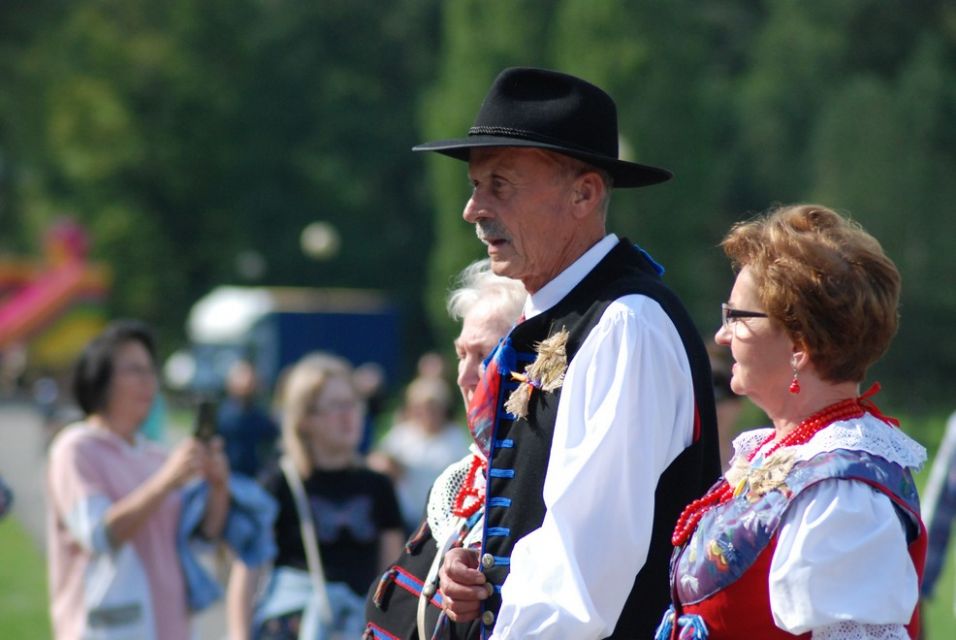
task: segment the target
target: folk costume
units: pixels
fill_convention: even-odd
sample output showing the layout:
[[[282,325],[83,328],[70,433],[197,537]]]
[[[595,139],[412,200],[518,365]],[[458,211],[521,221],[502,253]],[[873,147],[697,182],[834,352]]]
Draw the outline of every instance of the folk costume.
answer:
[[[402,554],[370,589],[366,601],[366,622],[365,640],[456,640],[463,639],[467,630],[462,626],[451,624],[442,610],[442,595],[439,590],[438,569],[446,551],[455,547],[479,548],[482,536],[485,481],[487,465],[485,454],[473,444],[468,455],[446,468],[433,484],[426,507],[426,517],[405,544]]]
[[[730,470],[705,497],[693,502],[682,515],[675,530],[671,580],[674,602],[657,631],[656,640],[718,640],[736,638],[839,640],[916,638],[918,624],[916,606],[926,547],[926,534],[919,513],[919,503],[911,472],[923,465],[927,453],[872,406],[855,398],[827,408],[778,441],[770,427],[745,433],[734,440],[736,455]]]
[[[464,627],[467,638],[647,638],[653,635],[659,605],[666,606],[669,535],[680,509],[719,473],[715,414],[707,353],[690,319],[675,295],[661,283],[659,266],[632,244],[609,234],[527,299],[524,318],[491,355],[469,411],[478,444],[487,450],[488,465],[480,564],[494,592],[483,603],[480,619]],[[467,137],[424,143],[413,148],[468,161],[473,148],[536,148],[566,155],[605,171],[614,189],[643,187],[668,181],[673,175],[665,169],[623,160],[619,157],[617,113],[613,99],[599,87],[573,76],[545,69],[507,68],[498,75],[481,105]]]
[[[470,411],[483,412],[487,420],[473,419],[478,444],[486,440],[489,460],[481,566],[495,592],[484,603],[481,617],[466,636],[489,637],[622,638],[651,637],[656,623],[655,605],[667,602],[667,562],[670,530],[686,498],[705,487],[718,471],[715,421],[707,354],[685,310],[660,280],[658,266],[632,244],[610,234],[550,283],[529,298],[525,320],[505,338],[490,359]]]

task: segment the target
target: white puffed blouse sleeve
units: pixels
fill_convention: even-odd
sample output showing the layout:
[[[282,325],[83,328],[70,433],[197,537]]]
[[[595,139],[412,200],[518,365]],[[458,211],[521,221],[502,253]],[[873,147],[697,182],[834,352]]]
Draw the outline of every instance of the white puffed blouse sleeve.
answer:
[[[889,497],[860,481],[826,480],[804,491],[794,502],[784,516],[771,565],[769,579],[770,604],[775,624],[794,635],[812,631],[813,640],[908,640],[905,625],[909,623],[918,599],[918,578],[909,554],[904,526]]]

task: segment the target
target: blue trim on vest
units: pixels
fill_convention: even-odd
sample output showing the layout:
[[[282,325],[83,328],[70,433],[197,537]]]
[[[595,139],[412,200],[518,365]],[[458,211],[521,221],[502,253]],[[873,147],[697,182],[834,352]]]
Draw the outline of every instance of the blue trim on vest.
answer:
[[[659,277],[665,273],[665,268],[659,263],[644,249],[638,245],[634,244],[634,248],[643,255],[643,256],[650,264]]]
[[[498,342],[497,348],[486,359],[486,364],[494,357],[500,379],[498,386],[497,409],[489,438],[489,448],[488,457],[489,479],[493,477],[514,477],[514,469],[496,469],[493,464],[498,449],[513,449],[516,443],[511,439],[497,437],[502,421],[514,421],[517,417],[503,410],[505,399],[520,383],[511,377],[511,372],[523,370],[525,366],[536,359],[537,354],[533,352],[519,352],[514,348],[510,334]],[[489,527],[486,519],[483,526],[481,549],[487,548],[489,537],[509,537],[511,529],[507,527]],[[484,513],[491,507],[510,507],[511,499],[492,496],[490,487],[486,492]],[[488,638],[493,627],[480,623],[480,638]],[[497,605],[491,606],[487,599],[481,603],[481,612],[492,609],[497,616]],[[500,585],[494,585],[495,592],[500,598]],[[510,472],[508,476],[498,476],[501,471]]]
[[[489,477],[494,478],[505,478],[510,479],[515,477],[515,469],[493,468],[489,468]]]
[[[495,565],[501,565],[510,566],[510,556],[494,556]]]

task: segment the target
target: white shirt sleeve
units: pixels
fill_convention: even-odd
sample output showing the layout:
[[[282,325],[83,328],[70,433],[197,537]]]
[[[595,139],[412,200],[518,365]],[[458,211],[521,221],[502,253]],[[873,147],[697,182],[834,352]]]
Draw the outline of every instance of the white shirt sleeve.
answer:
[[[795,635],[811,631],[814,640],[908,639],[905,629],[917,604],[918,580],[908,549],[903,526],[889,497],[861,482],[838,480],[827,480],[809,488],[796,499],[784,516],[770,570],[769,583],[771,609],[777,626]]]
[[[94,495],[76,503],[72,511],[66,515],[65,520],[68,529],[75,540],[89,552],[98,553],[107,553],[111,548],[106,526],[106,515],[113,503],[104,495]]]
[[[511,557],[511,571],[502,588],[502,603],[492,639],[496,640],[576,638],[582,640],[604,638],[612,633],[638,572],[644,564],[650,541],[655,490],[661,473],[693,441],[694,403],[689,361],[675,328],[656,301],[632,294],[612,303],[580,348],[569,367],[561,394],[543,496],[548,511],[541,526],[517,542]]]

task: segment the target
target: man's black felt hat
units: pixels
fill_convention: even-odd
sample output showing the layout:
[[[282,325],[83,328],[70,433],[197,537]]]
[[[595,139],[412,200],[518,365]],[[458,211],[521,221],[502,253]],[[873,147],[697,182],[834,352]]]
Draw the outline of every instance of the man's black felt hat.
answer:
[[[613,178],[613,187],[624,188],[642,187],[666,181],[673,177],[670,171],[661,168],[620,160],[618,146],[617,109],[613,99],[600,88],[579,78],[555,71],[532,68],[509,68],[500,73],[492,85],[466,138],[429,142],[413,147],[413,151],[434,151],[461,160],[468,161],[470,149],[480,147],[534,147],[562,153],[603,169]]]

